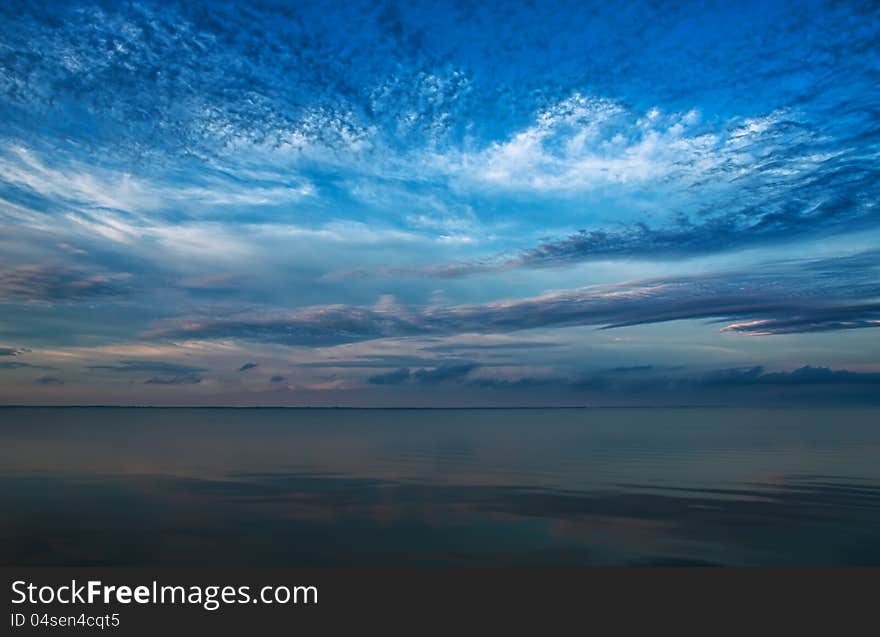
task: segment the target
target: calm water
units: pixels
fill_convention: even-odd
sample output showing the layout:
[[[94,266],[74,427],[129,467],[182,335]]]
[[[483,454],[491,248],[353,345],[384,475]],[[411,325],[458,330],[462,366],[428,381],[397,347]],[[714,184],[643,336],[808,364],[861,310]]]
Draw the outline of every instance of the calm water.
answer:
[[[117,564],[380,565],[540,565],[573,564],[880,565],[880,419],[876,410],[623,409],[595,410],[270,410],[175,409],[0,409],[0,564]]]

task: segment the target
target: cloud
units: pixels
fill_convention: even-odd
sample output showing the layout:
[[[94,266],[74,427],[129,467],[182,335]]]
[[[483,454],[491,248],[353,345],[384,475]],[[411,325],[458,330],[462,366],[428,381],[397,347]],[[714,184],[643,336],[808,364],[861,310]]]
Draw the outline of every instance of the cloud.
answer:
[[[390,354],[365,354],[357,358],[328,358],[321,360],[295,364],[297,367],[306,368],[371,368],[406,367],[433,366],[437,364],[437,358],[425,356],[400,355]],[[469,360],[461,360],[449,357],[441,357],[446,364],[464,364],[470,362]]]
[[[688,404],[726,404],[731,401],[741,404],[831,403],[874,404],[880,396],[875,389],[880,383],[880,373],[812,366],[808,365],[789,370],[769,370],[761,366],[700,370],[680,366],[668,367],[645,365],[584,372],[563,373],[552,368],[540,369],[523,366],[501,370],[472,365],[413,370],[402,368],[368,378],[368,384],[383,386],[407,386],[440,393],[444,385],[455,385],[461,396],[481,395],[484,400],[507,400],[513,395],[524,404],[547,403],[604,405],[625,404],[681,405]]]
[[[202,383],[203,379],[199,373],[207,370],[203,367],[199,367],[177,363],[151,360],[122,360],[114,365],[89,365],[87,369],[98,371],[105,371],[117,374],[128,374],[153,375],[142,382],[148,385],[186,385]]]
[[[664,225],[650,225],[645,222],[621,223],[612,228],[583,229],[562,238],[545,241],[532,248],[466,261],[459,261],[424,267],[385,269],[378,274],[405,276],[457,277],[522,268],[556,267],[581,262],[615,259],[680,259],[757,246],[787,243],[800,239],[874,228],[880,220],[880,210],[875,203],[880,193],[880,171],[873,166],[854,167],[849,159],[840,157],[840,169],[831,167],[832,159],[822,161],[822,170],[829,173],[805,176],[803,182],[793,181],[790,189],[778,187],[777,181],[768,177],[774,184],[773,188],[747,184],[714,201],[699,204],[713,212],[694,216],[672,209]]]
[[[16,348],[0,347],[0,356],[16,356],[20,355],[24,351]]]
[[[109,211],[131,213],[130,221],[140,222],[145,214],[174,209],[178,211],[211,210],[223,206],[261,206],[286,204],[310,195],[313,190],[310,185],[266,184],[262,182],[243,184],[227,176],[207,174],[195,183],[164,182],[137,177],[127,172],[91,165],[56,152],[56,165],[50,165],[36,150],[20,145],[13,145],[0,152],[0,183],[13,191],[6,196],[28,202],[35,197],[43,200],[49,210],[77,211],[80,222],[111,219]],[[125,240],[131,231],[131,227],[118,223],[108,222],[103,229],[108,239]]]
[[[162,361],[140,360],[122,360],[114,365],[94,365],[88,366],[88,369],[110,371],[120,373],[155,373],[176,375],[174,374],[185,375],[205,371],[205,368],[181,364]]]
[[[468,382],[475,387],[493,389],[522,389],[556,387],[557,388],[581,388],[589,383],[586,382],[574,383],[571,379],[563,377],[542,377],[524,376],[513,378],[502,377],[480,376]],[[595,385],[595,381],[591,381],[589,385]]]
[[[377,385],[397,385],[410,382],[425,385],[434,385],[444,383],[463,383],[471,372],[481,366],[471,362],[470,364],[444,365],[428,369],[424,368],[412,372],[407,368],[401,368],[388,373],[375,375],[368,378],[369,383]]]
[[[243,364],[237,371],[242,372],[250,370],[259,367],[259,364],[250,362]]]
[[[39,264],[41,265],[24,265],[0,270],[0,301],[11,302],[33,301],[48,302],[70,302],[92,299],[127,296],[130,288],[125,284],[130,275],[126,273],[96,272],[64,265]]]
[[[494,343],[460,342],[446,343],[437,345],[433,345],[419,348],[423,351],[445,353],[450,352],[473,351],[497,351],[520,350],[542,350],[550,348],[562,347],[564,343],[545,341],[503,341]]]
[[[791,371],[768,372],[761,365],[749,368],[723,370],[705,375],[702,379],[702,384],[709,385],[747,386],[754,385],[796,386],[825,385],[880,385],[880,372],[856,372],[848,370],[836,370],[825,367],[804,366]]]
[[[866,304],[825,308],[815,308],[788,316],[779,318],[757,319],[734,323],[723,328],[722,331],[760,335],[835,331],[836,330],[880,327],[880,303],[866,303]]]
[[[419,328],[410,321],[391,313],[375,309],[334,305],[314,307],[288,314],[237,318],[219,319],[209,318],[188,320],[182,325],[171,327],[163,327],[153,331],[147,336],[170,338],[191,338],[212,339],[233,337],[247,340],[309,345],[332,345],[400,334],[406,332],[419,333]]]
[[[217,274],[200,277],[191,277],[179,281],[179,285],[187,289],[195,290],[218,291],[226,292],[233,291],[239,288],[245,280],[243,276],[232,274]]]
[[[57,377],[53,376],[43,376],[36,379],[34,382],[41,385],[60,385],[65,384],[63,380]]]
[[[173,376],[156,376],[144,381],[144,384],[161,385],[184,385],[197,384],[203,381],[202,377],[194,373],[190,374]]]
[[[580,207],[578,200],[549,197],[544,191],[581,191],[603,188],[595,208],[611,207],[617,219],[588,214],[583,215],[584,228],[555,238],[544,239],[532,247],[428,266],[388,267],[373,273],[388,276],[457,277],[522,268],[556,267],[578,262],[614,259],[677,259],[875,228],[880,220],[880,173],[874,152],[829,136],[820,124],[798,109],[778,110],[759,117],[732,119],[723,126],[707,129],[695,111],[663,115],[655,108],[639,115],[613,101],[577,94],[536,115],[536,123],[503,144],[496,143],[470,158],[444,160],[456,165],[444,167],[471,179],[529,192],[529,202],[547,200],[560,207]],[[328,278],[344,279],[368,276],[362,268],[332,273]],[[608,191],[607,183],[618,184],[617,190]]]
[[[409,381],[411,377],[410,369],[406,368],[400,368],[389,373],[374,375],[369,377],[368,382],[372,384],[381,385],[394,385],[403,383]]]
[[[609,184],[627,184],[673,178],[695,180],[729,162],[725,152],[725,140],[699,127],[699,114],[694,111],[664,115],[655,108],[638,115],[617,101],[576,93],[537,113],[533,124],[517,132],[504,142],[497,142],[476,154],[463,156],[455,169],[462,172],[463,178],[482,182],[493,187],[533,192],[586,190]]]
[[[22,368],[39,369],[57,369],[53,366],[33,364],[16,361],[4,361],[0,363],[0,369],[18,369]]]
[[[445,365],[431,369],[420,369],[413,373],[413,377],[416,382],[423,384],[433,384],[451,382],[463,382],[470,372],[480,367],[478,364],[466,364],[462,365]]]
[[[103,171],[99,174],[77,162],[64,169],[58,169],[45,164],[37,154],[27,147],[16,145],[7,148],[0,158],[0,179],[4,184],[56,203],[81,204],[95,208],[105,208],[135,212],[141,210],[155,208],[158,204],[157,198],[146,185],[129,174],[121,172]]]
[[[273,375],[270,379],[271,384],[272,383],[277,383],[281,382],[285,380],[285,377],[281,375]]]
[[[650,372],[656,368],[652,365],[637,365],[635,366],[631,366],[617,367],[606,370],[611,373],[623,374]]]
[[[465,380],[469,386],[498,391],[537,389],[540,396],[553,395],[575,396],[590,404],[611,404],[636,400],[642,404],[716,404],[734,400],[757,404],[783,403],[787,401],[820,402],[849,401],[859,403],[876,403],[878,399],[877,387],[880,383],[880,373],[855,371],[806,365],[792,370],[768,371],[764,366],[697,371],[684,368],[657,368],[653,366],[642,366],[566,375],[530,375],[502,376],[482,374]]]
[[[716,347],[749,349],[746,336],[867,330],[880,322],[877,253],[847,261],[755,263],[755,253],[729,254],[747,247],[806,256],[866,245],[880,229],[877,94],[879,24],[860,3],[818,2],[793,13],[783,4],[715,5],[700,12],[641,1],[624,10],[603,2],[526,3],[499,12],[491,3],[342,3],[329,13],[323,2],[261,3],[244,11],[234,2],[116,3],[74,0],[35,12],[10,3],[0,6],[4,38],[0,82],[0,282],[4,338],[36,346],[123,346],[144,334],[155,344],[188,346],[198,339],[219,350],[240,340],[263,342],[260,348],[208,354],[191,351],[182,361],[232,373],[253,355],[270,374],[289,365],[298,384],[312,367],[364,368],[334,380],[333,390],[367,376],[406,368],[409,383],[460,388],[453,370],[480,361],[460,385],[491,376],[498,360],[524,362],[571,359],[569,347],[526,342],[530,329],[556,329],[553,340],[576,348],[605,336],[561,331],[568,327],[609,328],[682,320],[717,321]],[[98,376],[172,382],[202,377],[203,367],[116,358],[178,359],[169,352],[104,352],[99,359],[78,356]],[[869,338],[852,333],[776,340],[769,346],[781,359],[793,340],[841,344],[841,364],[871,355],[854,349]],[[667,348],[668,330],[644,330],[641,348]],[[328,346],[379,340],[347,351],[289,351],[282,346]],[[413,336],[421,343],[371,356],[357,353]],[[497,382],[546,384],[537,372]],[[735,260],[738,271],[705,273],[705,268]],[[640,279],[653,259],[662,278]],[[491,272],[479,281],[435,280]],[[587,262],[598,264],[560,272],[546,269]],[[715,356],[685,345],[681,356]],[[392,291],[399,299],[370,303]],[[392,283],[376,274],[411,278]]]
[[[458,3],[443,8],[420,5],[393,8],[366,2],[349,2],[328,14],[322,2],[302,2],[293,14],[284,6],[260,5],[242,16],[234,2],[213,2],[209,21],[202,3],[104,5],[78,1],[44,14],[11,10],[3,15],[10,55],[3,76],[7,106],[41,121],[56,116],[56,127],[77,136],[117,138],[118,151],[144,155],[175,152],[203,158],[237,150],[364,151],[381,146],[420,145],[435,149],[465,137],[501,137],[494,154],[507,161],[518,147],[498,130],[536,131],[576,118],[580,108],[595,112],[600,107],[576,99],[588,85],[633,102],[654,99],[680,103],[682,96],[703,95],[720,110],[769,100],[839,105],[850,93],[816,90],[843,81],[856,93],[870,84],[876,26],[866,26],[857,3],[809,6],[796,17],[778,7],[750,6],[735,12],[722,6],[698,13],[641,3],[625,13],[594,3],[518,6],[504,12]],[[523,124],[534,111],[545,115],[537,123]],[[541,24],[541,36],[522,38]],[[79,107],[69,115],[62,108],[70,103]],[[566,154],[580,159],[577,144]]]
[[[313,307],[295,312],[221,319],[192,318],[152,331],[152,337],[201,339],[236,338],[292,344],[328,345],[390,337],[465,333],[500,333],[544,327],[592,326],[611,328],[688,319],[737,320],[721,330],[759,334],[770,334],[880,326],[877,303],[865,300],[880,296],[880,253],[871,251],[845,257],[764,263],[745,271],[727,271],[696,276],[663,278],[553,292],[536,297],[479,304],[437,307],[396,307],[386,312],[377,307],[327,306]]]
[[[482,17],[421,7],[399,8],[395,19],[363,2],[344,7],[337,19],[360,25],[344,37],[317,3],[303,3],[295,15],[264,5],[241,17],[230,3],[218,3],[207,22],[200,3],[160,7],[149,2],[117,7],[77,1],[44,15],[11,11],[0,16],[9,35],[0,102],[6,116],[0,153],[0,196],[55,231],[140,248],[157,269],[173,265],[155,246],[217,258],[234,254],[255,270],[270,260],[239,235],[276,234],[380,246],[429,237],[443,257],[417,254],[412,266],[388,269],[387,274],[449,276],[613,258],[677,258],[877,226],[878,178],[871,50],[877,26],[852,29],[855,7],[823,7],[820,20],[812,20],[748,9],[754,30],[683,41],[680,30],[660,28],[670,14],[648,4],[625,18],[605,9],[521,7],[504,14],[468,8]],[[502,209],[515,225],[492,257],[450,247],[485,238]],[[522,40],[525,26],[552,24],[553,46]],[[702,34],[701,15],[676,12],[676,24]],[[210,276],[193,270],[176,279],[211,286]],[[493,46],[472,37],[491,24]],[[268,205],[274,208],[262,217],[250,208]],[[322,283],[347,276],[323,273]],[[339,218],[323,222],[330,208]],[[714,7],[707,19],[726,14]]]

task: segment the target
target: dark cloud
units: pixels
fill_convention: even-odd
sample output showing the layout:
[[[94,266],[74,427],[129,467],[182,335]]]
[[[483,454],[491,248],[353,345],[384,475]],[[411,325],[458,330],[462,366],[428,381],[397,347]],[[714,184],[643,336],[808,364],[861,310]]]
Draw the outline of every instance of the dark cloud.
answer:
[[[285,380],[285,377],[281,375],[273,375],[270,379],[271,384],[272,383],[276,383],[281,382]]]
[[[57,369],[52,366],[26,363],[17,361],[10,361],[8,362],[0,362],[0,369],[16,369],[20,368],[43,369]]]
[[[454,365],[443,365],[429,369],[424,367],[413,372],[407,368],[401,368],[391,372],[372,376],[368,378],[368,383],[379,385],[397,385],[410,382],[423,385],[434,385],[444,383],[463,383],[470,372],[480,367],[480,365],[473,363]]]
[[[46,265],[28,265],[0,270],[0,301],[11,302],[33,301],[54,302],[76,301],[96,298],[125,296],[128,292],[128,288],[124,283],[129,275],[122,273],[113,273],[91,272],[66,266]]]
[[[563,343],[553,342],[519,341],[513,341],[502,343],[449,343],[424,347],[420,348],[424,351],[439,352],[479,351],[512,350],[523,350],[536,349],[541,350],[549,348],[562,347]]]
[[[23,350],[14,348],[0,347],[0,356],[17,356],[23,353],[27,350]]]
[[[383,374],[374,375],[368,378],[368,382],[372,384],[383,385],[394,385],[404,383],[409,381],[411,377],[410,369],[406,368],[399,368],[397,370]]]
[[[740,404],[840,403],[875,404],[880,400],[880,372],[863,372],[806,365],[793,370],[768,371],[762,366],[699,371],[677,368],[622,368],[630,371],[610,370],[564,376],[506,378],[483,374],[464,380],[467,386],[502,392],[516,391],[518,397],[527,396],[530,389],[536,391],[535,397],[545,400],[547,396],[562,396],[569,400],[580,400],[585,404],[611,405],[616,404],[728,404],[730,400]]]
[[[43,376],[35,380],[35,383],[43,385],[61,385],[65,383],[61,378],[53,376]]]
[[[206,371],[205,368],[161,361],[135,360],[121,360],[115,365],[96,365],[88,366],[88,369],[95,370],[103,370],[124,373],[154,373],[172,375],[186,375]]]
[[[518,378],[506,378],[481,376],[469,380],[467,384],[481,388],[502,389],[522,389],[556,387],[557,388],[573,388],[580,387],[583,383],[575,382],[568,378],[562,377],[540,377],[526,376]]]
[[[156,376],[144,381],[144,384],[165,385],[184,385],[197,384],[202,382],[203,378],[195,373],[190,374],[173,376]]]
[[[445,335],[468,332],[497,333],[544,327],[591,326],[610,328],[688,319],[707,319],[731,323],[722,330],[767,334],[878,327],[878,303],[862,300],[880,296],[880,252],[868,252],[848,257],[758,264],[750,270],[648,280],[554,292],[537,297],[480,304],[439,307],[396,307],[392,310],[338,305],[308,308],[294,313],[273,316],[220,319],[187,318],[179,327],[169,326],[152,332],[153,337],[178,338],[237,338],[307,345],[335,344],[387,337]]]
[[[789,372],[767,372],[761,365],[749,368],[724,370],[708,374],[702,379],[702,383],[708,385],[786,385],[790,386],[851,384],[858,385],[880,385],[880,372],[857,372],[846,370],[835,370],[825,367],[804,366]]]
[[[872,202],[880,195],[880,169],[867,165],[856,179],[864,188],[859,192],[828,199],[825,182],[817,183],[814,192],[799,191],[797,202],[801,208],[793,211],[792,193],[785,191],[776,194],[777,202],[762,194],[759,205],[750,203],[744,208],[742,191],[729,201],[713,204],[714,209],[728,210],[725,214],[696,223],[681,217],[677,225],[653,229],[642,222],[612,230],[600,229],[582,230],[563,238],[546,242],[513,255],[501,255],[473,261],[457,262],[424,268],[386,270],[387,275],[455,277],[526,267],[553,267],[588,261],[619,259],[683,259],[731,250],[764,245],[776,245],[804,238],[876,227],[880,216]],[[839,180],[852,187],[851,166]],[[826,199],[817,209],[814,201]]]
[[[171,337],[175,335],[183,338],[199,336],[206,339],[235,337],[248,340],[281,342],[286,344],[319,345],[332,345],[376,338],[388,335],[418,334],[416,327],[407,327],[407,321],[390,313],[368,308],[360,308],[335,305],[307,309],[284,317],[237,318],[219,319],[209,318],[193,322],[181,327],[160,328],[150,334],[159,337]]]
[[[318,361],[296,364],[296,367],[309,368],[377,368],[400,367],[432,367],[440,363],[447,365],[465,364],[469,363],[471,359],[460,359],[456,357],[442,357],[434,358],[430,357],[399,355],[367,354],[357,359],[329,359],[325,361]]]
[[[640,365],[636,366],[629,366],[612,368],[607,371],[613,373],[626,373],[624,374],[634,373],[649,372],[655,369],[653,365]]]
[[[413,379],[417,382],[423,384],[433,384],[451,382],[462,382],[468,375],[472,371],[481,366],[477,364],[465,364],[463,365],[446,365],[430,369],[420,369],[413,373]]]
[[[233,274],[222,274],[209,276],[188,278],[179,281],[179,285],[184,288],[190,290],[212,292],[227,292],[239,290],[246,277]]]
[[[387,374],[378,374],[367,379],[371,383],[375,385],[398,385],[411,382],[423,385],[434,385],[442,383],[462,383],[473,370],[481,366],[473,362],[461,365],[443,365],[429,369],[418,369],[412,373],[408,368],[403,367]]]
[[[880,327],[880,303],[865,303],[867,304],[842,306],[826,308],[811,308],[807,310],[794,310],[790,316],[759,319],[737,323],[723,327],[723,331],[757,334],[775,334],[821,332],[849,329]]]
[[[243,364],[237,371],[242,372],[250,370],[259,367],[259,364],[250,362]]]

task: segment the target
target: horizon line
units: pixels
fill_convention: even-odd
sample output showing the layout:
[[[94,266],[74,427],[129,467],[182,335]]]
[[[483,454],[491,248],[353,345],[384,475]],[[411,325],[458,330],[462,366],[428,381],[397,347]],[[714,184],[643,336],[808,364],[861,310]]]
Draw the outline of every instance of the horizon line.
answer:
[[[682,404],[660,405],[558,405],[512,406],[495,405],[485,406],[315,406],[229,405],[104,405],[100,404],[84,405],[42,405],[13,404],[9,405],[0,405],[0,409],[204,409],[269,410],[273,409],[296,410],[504,410],[581,409],[645,409],[668,408],[727,408],[736,406],[726,404]]]

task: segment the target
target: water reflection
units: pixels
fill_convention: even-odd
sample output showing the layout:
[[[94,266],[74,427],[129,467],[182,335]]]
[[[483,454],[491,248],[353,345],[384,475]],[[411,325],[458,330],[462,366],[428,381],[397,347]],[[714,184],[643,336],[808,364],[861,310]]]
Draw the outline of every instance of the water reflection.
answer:
[[[328,565],[691,564],[772,565],[880,564],[880,439],[875,412],[713,409],[469,411],[4,409],[0,483],[0,564],[175,564]]]

